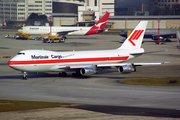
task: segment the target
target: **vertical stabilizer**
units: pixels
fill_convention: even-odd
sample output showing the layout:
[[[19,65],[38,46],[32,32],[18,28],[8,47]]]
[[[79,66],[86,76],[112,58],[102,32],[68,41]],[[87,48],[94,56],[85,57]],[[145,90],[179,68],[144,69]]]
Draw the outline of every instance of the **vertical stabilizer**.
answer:
[[[110,14],[108,11],[95,25],[90,28],[90,29],[85,35],[95,34],[103,32],[103,31],[105,27]]]
[[[176,33],[176,34],[178,45],[179,49],[180,47],[180,34],[178,30]]]
[[[141,21],[132,32],[122,45],[122,46],[117,49],[131,49],[140,48],[141,46],[144,35],[148,21]]]

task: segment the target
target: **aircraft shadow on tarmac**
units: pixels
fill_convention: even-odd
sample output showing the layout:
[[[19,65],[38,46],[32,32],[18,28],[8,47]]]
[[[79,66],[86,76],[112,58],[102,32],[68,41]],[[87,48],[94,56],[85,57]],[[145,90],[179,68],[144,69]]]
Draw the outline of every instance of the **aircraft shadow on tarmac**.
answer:
[[[59,79],[63,78],[61,79],[66,78],[70,78],[74,79],[72,78],[79,79],[89,79],[93,78],[91,79],[98,78],[98,79],[101,78],[99,79],[103,78],[101,79],[105,78],[117,80],[118,78],[118,80],[123,79],[127,78],[126,77],[118,76],[120,77],[116,76],[112,75],[113,76],[105,76],[102,74],[110,74],[116,71],[110,71],[108,72],[101,72],[88,77],[84,76],[77,75],[77,76],[72,75],[72,73],[67,73],[67,76],[59,76],[58,72],[52,72],[48,73],[44,72],[36,73],[27,73],[28,75],[28,79],[39,78],[55,78]],[[9,75],[2,75],[0,76],[0,80],[11,79],[22,79],[23,74],[19,73],[17,75],[13,74]]]
[[[140,116],[157,117],[165,117],[176,118],[180,118],[180,112],[179,110],[165,109],[148,108],[132,107],[116,106],[111,106],[95,105],[78,105],[76,106],[70,106],[67,108],[73,108],[85,110],[96,112],[106,113],[107,114],[118,115],[135,116]]]
[[[22,75],[6,75],[4,76],[0,76],[0,80],[13,79],[18,79],[22,78]]]
[[[28,78],[39,78],[52,77],[58,77],[58,74],[54,74],[44,73],[38,73],[40,74],[34,73],[28,73]],[[14,75],[6,75],[2,76],[4,75],[0,76],[0,80],[3,79],[1,80],[5,79],[3,80],[8,79],[22,79],[23,74],[20,74],[20,73],[16,75],[12,74]]]

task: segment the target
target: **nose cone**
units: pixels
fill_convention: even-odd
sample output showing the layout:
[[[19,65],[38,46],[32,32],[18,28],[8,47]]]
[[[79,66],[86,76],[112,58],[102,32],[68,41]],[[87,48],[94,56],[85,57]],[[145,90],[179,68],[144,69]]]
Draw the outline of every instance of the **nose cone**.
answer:
[[[15,61],[11,61],[11,59],[8,63],[9,67],[11,67],[11,68],[19,71],[23,71],[21,70],[22,68],[23,67],[17,64],[19,63]]]
[[[15,68],[13,67],[14,65],[14,61],[13,63],[12,58],[9,62],[8,60],[8,64],[11,68]]]
[[[19,66],[18,65],[18,61],[15,61],[14,57],[15,58],[14,56],[10,61],[9,60],[7,64],[10,65],[8,66],[16,70],[18,70]]]

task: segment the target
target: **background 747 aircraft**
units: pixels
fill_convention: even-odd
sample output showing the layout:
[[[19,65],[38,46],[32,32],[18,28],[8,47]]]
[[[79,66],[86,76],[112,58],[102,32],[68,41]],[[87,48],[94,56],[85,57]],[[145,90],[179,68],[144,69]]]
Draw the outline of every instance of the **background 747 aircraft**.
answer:
[[[26,72],[60,72],[64,75],[66,75],[66,72],[73,72],[73,71],[83,76],[89,76],[95,74],[98,70],[100,68],[113,67],[113,66],[117,67],[118,71],[121,73],[128,73],[135,72],[136,70],[136,66],[149,65],[153,65],[162,64],[162,62],[156,63],[121,63],[123,62],[141,55],[145,53],[143,48],[141,48],[141,46],[146,27],[148,22],[146,21],[141,21],[133,31],[130,36],[126,39],[122,46],[116,49],[108,50],[102,50],[80,51],[69,51],[59,52],[44,50],[25,50],[21,51],[14,57],[8,62],[8,64],[11,68],[24,72],[23,79],[27,79],[27,75]]]
[[[25,26],[18,30],[19,32],[21,31],[25,33],[26,34],[32,35],[33,34],[50,34],[50,31],[51,31],[52,36],[53,35],[58,35],[63,37],[63,41],[64,39],[65,41],[66,35],[78,35],[82,36],[86,35],[97,34],[103,32],[105,27],[110,14],[108,11],[94,26],[90,27],[63,27],[53,26],[52,25],[51,30],[50,30],[50,26]]]

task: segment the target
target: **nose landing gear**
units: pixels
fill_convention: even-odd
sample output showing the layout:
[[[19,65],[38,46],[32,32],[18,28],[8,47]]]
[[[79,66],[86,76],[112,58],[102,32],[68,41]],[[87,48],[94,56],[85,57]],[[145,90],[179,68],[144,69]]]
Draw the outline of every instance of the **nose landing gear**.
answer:
[[[27,78],[27,72],[23,72],[22,80],[23,78],[23,80],[27,80],[28,76]]]

